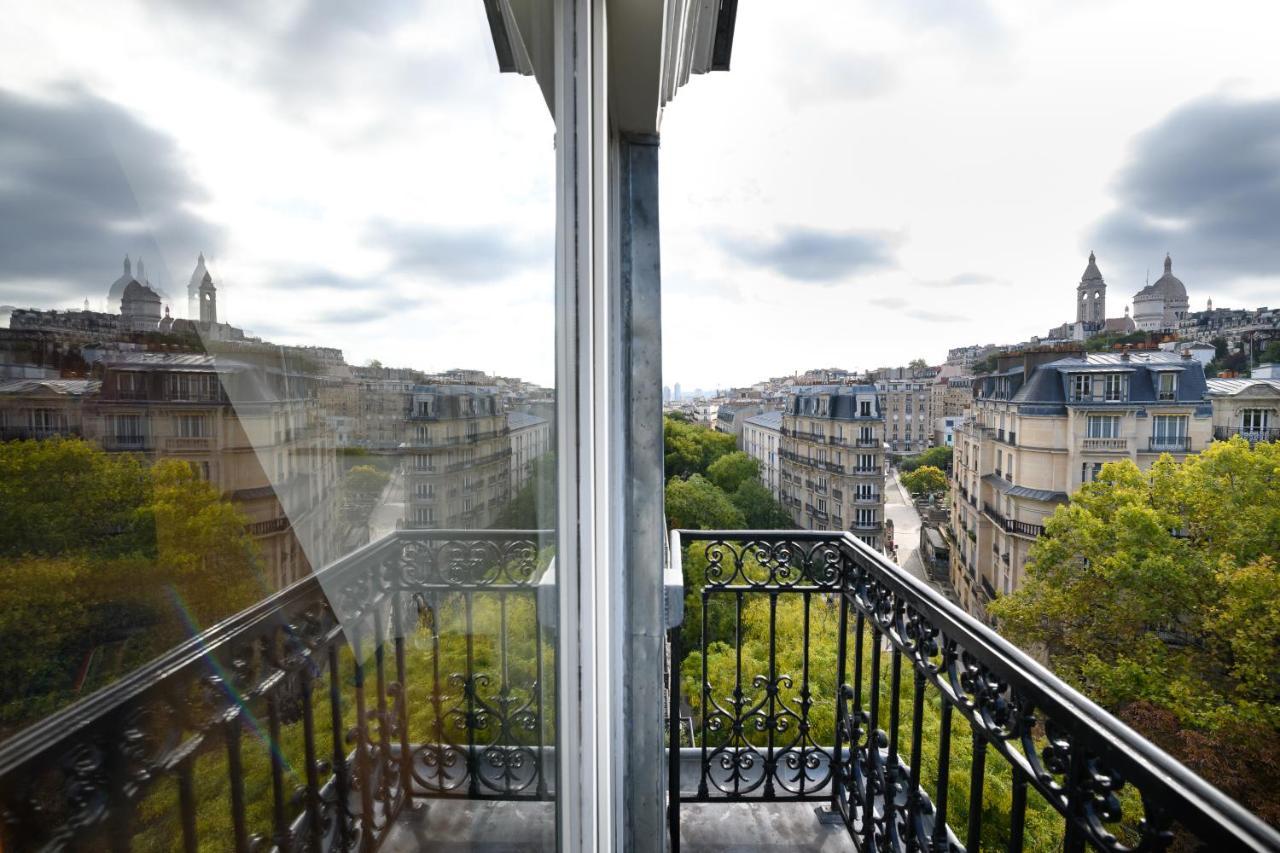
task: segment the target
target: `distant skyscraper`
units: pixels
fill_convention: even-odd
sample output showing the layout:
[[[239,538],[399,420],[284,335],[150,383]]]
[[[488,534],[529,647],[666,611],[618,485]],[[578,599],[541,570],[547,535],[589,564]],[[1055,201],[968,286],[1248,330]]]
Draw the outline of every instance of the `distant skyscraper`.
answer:
[[[681,386],[678,382],[674,384],[674,396],[673,394],[674,401],[678,402],[682,400]]]
[[[670,386],[663,386],[662,398],[664,403],[671,402],[672,398],[672,390]]]

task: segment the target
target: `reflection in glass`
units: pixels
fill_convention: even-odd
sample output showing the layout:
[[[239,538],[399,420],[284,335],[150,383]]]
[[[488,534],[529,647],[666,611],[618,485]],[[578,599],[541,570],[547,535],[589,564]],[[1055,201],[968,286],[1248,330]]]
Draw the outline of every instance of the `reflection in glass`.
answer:
[[[483,8],[326,11],[306,2],[292,10],[120,8],[118,25],[154,26],[166,36],[132,68],[84,45],[102,22],[54,8],[32,12],[17,29],[66,62],[47,67],[1,35],[5,88],[0,88],[0,207],[24,211],[0,247],[0,402],[0,732],[0,848],[190,850],[411,846],[439,839],[554,844],[555,505],[550,123],[542,105],[497,76]]]

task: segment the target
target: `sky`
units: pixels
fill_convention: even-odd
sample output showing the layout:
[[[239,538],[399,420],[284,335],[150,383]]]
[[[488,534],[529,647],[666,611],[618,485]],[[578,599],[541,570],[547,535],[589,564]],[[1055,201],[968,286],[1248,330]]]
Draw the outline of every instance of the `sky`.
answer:
[[[1273,46],[1280,8],[1265,2],[899,0],[740,4],[730,72],[693,78],[663,115],[661,175],[664,382],[722,388],[823,365],[859,369],[943,359],[949,346],[1023,341],[1073,317],[1075,288],[1092,249],[1108,285],[1108,316],[1118,316],[1169,252],[1194,308],[1280,305],[1280,69]],[[532,79],[499,74],[480,2],[380,0],[348,5],[335,0],[73,3],[49,1],[6,14],[0,49],[0,305],[101,308],[126,252],[145,259],[148,276],[183,316],[186,280],[201,250],[219,287],[220,318],[276,342],[340,346],[354,364],[371,359],[428,370],[471,367],[551,384],[553,371],[553,126]]]

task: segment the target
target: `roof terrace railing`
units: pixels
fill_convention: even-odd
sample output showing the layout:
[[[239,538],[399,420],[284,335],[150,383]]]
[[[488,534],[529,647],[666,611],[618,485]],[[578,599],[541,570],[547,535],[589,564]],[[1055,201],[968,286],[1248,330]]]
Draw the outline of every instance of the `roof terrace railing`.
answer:
[[[1176,839],[1192,839],[1207,850],[1280,850],[1280,834],[1059,679],[1036,661],[852,535],[813,531],[674,531],[670,542],[671,573],[686,580],[685,627],[672,629],[671,707],[693,709],[696,762],[671,750],[669,820],[673,851],[678,849],[682,802],[812,801],[828,803],[860,850],[1164,849]],[[681,668],[681,649],[695,654],[696,677]],[[674,723],[670,743],[681,742]]]

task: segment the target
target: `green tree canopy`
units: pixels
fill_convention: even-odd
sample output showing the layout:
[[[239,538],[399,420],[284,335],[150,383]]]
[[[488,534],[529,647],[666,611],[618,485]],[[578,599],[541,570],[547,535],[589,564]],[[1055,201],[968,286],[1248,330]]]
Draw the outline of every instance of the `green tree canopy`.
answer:
[[[1280,571],[1280,445],[1261,443],[1254,447],[1238,437],[1179,463],[1165,455],[1145,474],[1129,461],[1104,466],[1097,481],[1082,488],[1048,520],[1045,534],[1032,548],[1025,583],[1018,591],[991,604],[1002,631],[1017,642],[1043,650],[1055,671],[1109,708],[1148,721],[1170,716],[1183,728],[1200,732],[1209,742],[1220,741],[1219,754],[1272,748],[1280,731]],[[1280,821],[1280,799],[1274,786],[1255,779],[1227,792]],[[1194,759],[1192,748],[1182,740],[1164,744],[1182,758]],[[1265,755],[1253,754],[1253,766],[1268,767]]]
[[[756,481],[759,475],[759,462],[742,451],[733,451],[717,458],[707,469],[707,477],[716,485],[727,493],[732,494],[745,482]]]
[[[953,448],[946,446],[940,446],[931,448],[915,456],[904,459],[898,465],[899,471],[906,472],[913,471],[924,466],[930,466],[944,470],[948,469],[951,463],[953,454]]]
[[[665,469],[666,477],[688,477],[694,474],[706,475],[710,466],[722,456],[734,452],[737,447],[733,435],[716,432],[704,426],[688,423],[668,417],[664,419]]]
[[[746,527],[746,520],[742,511],[738,509],[725,493],[701,475],[695,474],[687,479],[673,478],[668,481],[665,492],[665,501],[668,524],[670,528],[715,530],[720,529],[742,529]]]
[[[344,488],[350,498],[362,501],[369,501],[376,500],[391,479],[389,474],[371,465],[358,465],[353,467],[346,473],[343,483]]]
[[[792,517],[767,489],[755,479],[743,481],[730,496],[732,503],[743,514],[746,528],[758,530],[791,529],[795,527]]]
[[[49,713],[81,693],[105,684],[189,635],[247,606],[265,595],[255,545],[247,533],[243,515],[185,462],[165,459],[151,466],[135,454],[108,454],[92,444],[74,438],[0,443],[0,600],[0,649],[0,733]]]
[[[937,494],[944,492],[947,488],[948,482],[945,473],[938,468],[931,466],[924,466],[901,475],[901,481],[904,487],[914,496]]]

